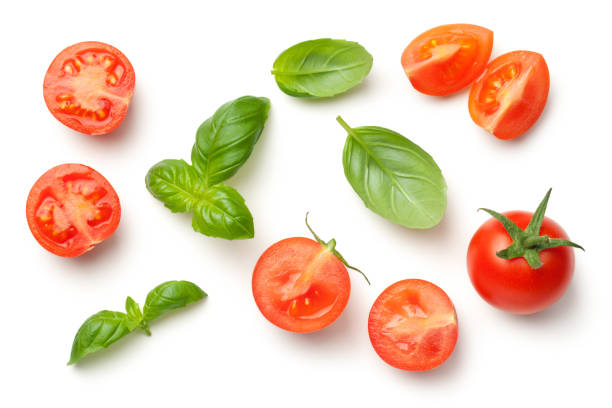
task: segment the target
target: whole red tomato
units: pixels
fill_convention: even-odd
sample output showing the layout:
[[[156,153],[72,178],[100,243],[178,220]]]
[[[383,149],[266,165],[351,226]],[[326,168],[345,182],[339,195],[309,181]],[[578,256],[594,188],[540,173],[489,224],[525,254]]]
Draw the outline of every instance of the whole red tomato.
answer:
[[[550,189],[536,212],[514,211],[501,214],[484,209],[495,218],[486,221],[476,232],[469,245],[467,256],[468,272],[473,285],[482,298],[495,307],[515,314],[531,314],[547,308],[557,301],[565,292],[572,278],[574,267],[574,255],[572,247],[583,248],[569,241],[566,233],[556,222],[544,216],[550,193]]]

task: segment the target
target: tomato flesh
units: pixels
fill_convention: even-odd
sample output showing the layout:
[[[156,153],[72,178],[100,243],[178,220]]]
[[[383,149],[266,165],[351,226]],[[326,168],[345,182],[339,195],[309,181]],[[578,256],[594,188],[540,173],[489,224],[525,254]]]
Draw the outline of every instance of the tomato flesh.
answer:
[[[347,304],[350,292],[350,280],[345,266],[331,251],[321,244],[308,238],[295,237],[280,241],[268,248],[260,257],[253,271],[252,286],[255,302],[262,313],[270,322],[283,329],[294,332],[311,332],[319,330],[327,326],[337,319]]]
[[[46,249],[57,255],[68,257],[78,256],[91,249],[96,244],[109,237],[117,228],[120,218],[120,206],[118,196],[108,181],[95,170],[80,164],[63,164],[50,169],[37,180],[29,194],[26,206],[26,214],[29,227],[36,240]]]
[[[505,311],[517,314],[531,314],[548,308],[564,294],[570,283],[574,268],[574,256],[573,249],[567,246],[557,247],[544,250],[539,253],[543,266],[534,270],[523,257],[507,260],[499,257],[495,254],[510,245],[513,241],[500,222],[491,218],[477,230],[468,246],[467,261],[468,271],[472,284],[481,297],[490,304]],[[551,219],[545,217],[539,235],[547,235],[552,238],[569,238],[563,229]],[[522,229],[527,227],[533,215],[531,212],[518,211],[503,213]]]
[[[45,76],[43,87],[45,101],[50,111],[60,122],[77,131],[92,135],[106,134],[115,129],[124,119],[133,94],[135,79],[133,67],[127,58],[118,50],[110,45],[98,42],[82,42],[66,48],[52,62]]]
[[[435,368],[447,360],[454,350],[458,334],[457,317],[453,304],[444,291],[432,283],[417,279],[407,279],[395,283],[384,290],[374,303],[371,309],[368,322],[369,337],[376,352],[384,361],[396,368],[412,371],[422,371]]]
[[[542,55],[528,51],[514,51],[498,57],[490,63],[482,76],[472,85],[469,98],[469,111],[474,122],[500,139],[513,139],[523,134],[534,124],[541,114],[546,103],[550,83],[548,67]]]
[[[405,72],[414,88],[421,92],[429,95],[440,96],[451,94],[465,88],[477,78],[485,68],[491,54],[493,41],[493,32],[483,27],[467,24],[451,24],[433,28],[423,33],[416,38],[407,46],[402,55],[401,62]]]

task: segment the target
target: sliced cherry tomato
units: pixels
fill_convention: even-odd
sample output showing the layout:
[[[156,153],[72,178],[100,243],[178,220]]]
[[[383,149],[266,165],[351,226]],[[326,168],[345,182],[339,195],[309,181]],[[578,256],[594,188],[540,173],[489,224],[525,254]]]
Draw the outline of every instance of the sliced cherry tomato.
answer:
[[[493,32],[483,27],[467,24],[450,24],[433,28],[423,33],[416,38],[407,46],[402,55],[401,62],[405,72],[413,86],[417,90],[428,95],[441,96],[451,94],[465,88],[477,78],[485,68],[491,54],[493,42]]]
[[[454,350],[458,335],[457,317],[453,303],[442,289],[430,282],[418,279],[407,279],[395,283],[384,290],[374,303],[369,314],[368,329],[371,342],[377,354],[387,363],[396,368],[412,371],[421,371],[433,369],[447,360]]]
[[[566,233],[558,224],[544,215],[550,194],[550,190],[535,213],[520,211],[513,211],[500,214],[487,210],[494,218],[487,221],[476,231],[469,245],[467,256],[468,272],[473,285],[482,298],[495,307],[515,314],[530,314],[546,309],[558,300],[566,291],[572,278],[574,267],[574,255],[572,247],[582,248],[569,240]]]
[[[534,124],[541,114],[545,106],[549,91],[550,81],[548,67],[542,55],[528,51],[514,51],[500,56],[493,60],[487,67],[484,73],[471,87],[469,98],[469,111],[474,123],[501,139],[513,139],[523,134]]]
[[[118,196],[112,186],[102,175],[91,168],[81,164],[62,164],[51,169],[42,175],[36,182],[29,193],[26,206],[26,214],[29,227],[36,240],[47,250],[59,256],[74,257],[84,253],[114,233],[120,220],[121,210]]]
[[[43,87],[44,98],[48,108],[55,118],[67,126],[79,132],[92,135],[106,134],[115,129],[125,118],[133,94],[135,83],[135,75],[133,67],[125,55],[112,46],[99,42],[81,42],[64,49],[52,62],[45,76]]]

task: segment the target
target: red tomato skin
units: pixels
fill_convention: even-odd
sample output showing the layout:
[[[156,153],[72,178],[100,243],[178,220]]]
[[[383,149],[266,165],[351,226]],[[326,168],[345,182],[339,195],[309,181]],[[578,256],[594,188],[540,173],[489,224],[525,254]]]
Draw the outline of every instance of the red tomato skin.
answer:
[[[475,233],[468,247],[467,260],[468,272],[473,286],[483,299],[493,306],[511,313],[524,315],[532,314],[550,307],[565,293],[570,283],[574,269],[574,253],[571,247],[566,246],[547,249],[539,253],[543,265],[538,269],[532,269],[523,257],[507,260],[497,257],[496,252],[508,247],[512,241],[500,222],[492,218],[484,223]],[[564,230],[554,221],[545,216],[539,235],[547,235],[553,238],[569,239]],[[526,228],[533,215],[531,212],[518,211],[503,213],[522,229]]]
[[[254,269],[252,280],[252,287],[254,298],[258,308],[267,320],[284,330],[297,333],[308,333],[320,330],[333,323],[341,314],[345,308],[350,294],[350,279],[346,267],[336,256],[326,250],[323,245],[311,239],[302,237],[295,237],[282,240],[269,247],[260,257]],[[285,310],[279,307],[279,294],[284,288],[288,274],[304,272],[306,269],[314,272],[314,281],[308,281],[306,285],[323,287],[331,297],[334,297],[333,306],[324,314],[315,318],[297,318],[291,315]]]
[[[406,279],[395,283],[384,290],[375,301],[371,309],[368,320],[368,332],[372,346],[381,359],[393,367],[409,371],[425,371],[433,369],[439,366],[447,360],[453,352],[458,338],[458,328],[456,311],[451,300],[445,292],[435,284],[421,279]],[[385,331],[384,326],[389,320],[385,304],[392,301],[407,290],[416,292],[422,300],[423,309],[430,312],[435,311],[447,316],[445,324],[438,327],[428,328],[426,322],[422,330],[426,332],[416,345],[418,352],[408,354],[403,352]]]
[[[111,45],[95,41],[87,41],[74,44],[61,51],[53,60],[46,73],[43,84],[43,95],[48,109],[57,120],[68,127],[80,133],[91,135],[101,135],[109,133],[117,128],[124,121],[134,91],[135,83],[135,71],[127,57],[119,50]],[[117,58],[125,68],[119,86],[113,89],[113,93],[124,99],[125,103],[113,103],[109,113],[109,119],[99,123],[63,112],[58,108],[57,93],[56,88],[62,88],[63,66],[65,60],[71,58],[79,52],[88,49],[97,49],[111,54]]]
[[[470,24],[449,24],[432,28],[419,35],[407,46],[402,54],[401,63],[413,87],[419,92],[433,96],[446,96],[457,92],[469,86],[484,70],[491,55],[493,43],[493,32],[483,27]],[[454,33],[458,36],[469,37],[475,41],[476,48],[472,63],[466,68],[466,72],[458,78],[444,82],[443,77],[452,63],[433,63],[414,71],[409,68],[418,63],[418,56],[420,52],[420,48],[428,42],[440,36],[449,36]]]
[[[548,67],[544,58],[541,54],[529,51],[515,51],[502,55],[491,61],[484,72],[472,86],[470,90],[469,101],[469,110],[472,120],[478,125],[484,128],[498,138],[504,140],[514,139],[522,135],[530,129],[541,115],[545,107],[549,92],[550,84],[550,77]],[[503,115],[500,121],[493,127],[488,127],[486,116],[478,102],[478,96],[482,92],[489,75],[504,65],[512,63],[524,64],[523,70],[531,70],[521,98],[513,103]]]
[[[39,244],[49,252],[62,257],[77,257],[94,248],[95,245],[111,236],[117,228],[121,217],[121,208],[118,196],[112,186],[102,175],[92,168],[81,164],[70,163],[56,166],[44,173],[35,183],[29,193],[26,204],[26,217],[30,231]],[[85,175],[99,183],[107,192],[108,197],[105,201],[109,203],[111,212],[110,219],[102,231],[92,232],[92,237],[84,237],[80,234],[75,237],[71,246],[59,245],[47,237],[40,229],[36,222],[36,213],[39,207],[42,195],[47,190],[61,189],[61,178],[74,174]]]

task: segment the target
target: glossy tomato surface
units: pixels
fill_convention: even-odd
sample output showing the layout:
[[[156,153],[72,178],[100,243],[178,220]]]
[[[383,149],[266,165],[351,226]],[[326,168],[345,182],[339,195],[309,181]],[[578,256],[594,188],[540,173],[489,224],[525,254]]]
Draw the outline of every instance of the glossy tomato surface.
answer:
[[[80,164],[63,164],[50,169],[39,178],[31,189],[27,199],[26,214],[28,225],[34,237],[45,249],[59,256],[72,257],[80,255],[93,248],[93,246],[109,237],[116,229],[120,220],[121,210],[118,196],[108,181],[99,173],[90,167]]]
[[[293,332],[311,332],[319,330],[334,322],[343,311],[348,301],[350,292],[350,281],[346,267],[330,250],[321,244],[308,238],[295,237],[282,240],[269,247],[260,257],[253,272],[252,286],[255,302],[262,313],[270,322],[283,329]]]
[[[416,38],[407,46],[402,55],[401,62],[405,72],[413,86],[417,90],[428,95],[441,96],[456,92],[470,85],[484,70],[491,54],[493,42],[493,32],[483,27],[469,24],[451,24],[433,28],[423,33]]]
[[[412,371],[421,371],[433,369],[448,359],[455,347],[458,334],[457,317],[453,303],[442,289],[430,282],[418,279],[407,279],[395,283],[384,290],[374,303],[371,309],[368,322],[369,337],[376,352],[385,362],[396,368]]]
[[[538,53],[527,51],[514,51],[500,56],[493,60],[487,67],[484,73],[471,87],[469,98],[469,109],[471,117],[475,123],[500,139],[513,139],[523,134],[534,124],[541,114],[545,106],[549,91],[550,83],[548,67],[542,55]]]
[[[473,285],[482,298],[492,305],[508,312],[520,314],[531,314],[547,308],[559,299],[565,292],[572,278],[574,267],[574,253],[571,247],[565,246],[547,249],[539,252],[542,266],[534,270],[523,257],[509,260],[498,257],[495,253],[508,247],[513,241],[500,222],[492,218],[483,224],[475,233],[469,245],[467,256],[468,272]],[[547,235],[551,238],[569,239],[563,229],[551,219],[545,217],[540,230],[540,235]],[[520,228],[525,229],[533,216],[531,212],[514,211],[503,213]]]
[[[55,118],[67,126],[79,132],[92,135],[106,134],[115,129],[125,118],[134,91],[135,77],[134,69],[126,56],[113,46],[99,42],[81,42],[64,49],[53,61],[48,69],[44,79],[43,92],[46,105]]]

